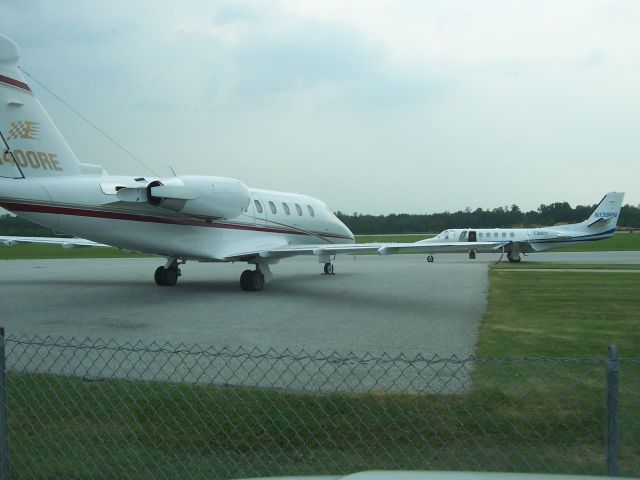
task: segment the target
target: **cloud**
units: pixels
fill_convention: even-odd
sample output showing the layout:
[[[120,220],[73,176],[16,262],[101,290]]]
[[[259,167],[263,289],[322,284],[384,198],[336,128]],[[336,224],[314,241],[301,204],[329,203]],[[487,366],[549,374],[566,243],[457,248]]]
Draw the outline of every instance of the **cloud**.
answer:
[[[276,95],[280,101],[284,96],[302,94],[306,91],[321,89],[333,91],[337,102],[384,107],[414,103],[439,92],[442,83],[426,76],[416,75],[409,70],[393,64],[384,45],[372,41],[352,25],[336,21],[327,22],[302,17],[275,4],[235,3],[231,5],[223,5],[210,14],[197,19],[181,19],[174,41],[179,44],[196,41],[200,50],[208,51],[209,81],[214,98],[228,102],[251,101],[262,102]]]
[[[9,0],[0,3],[3,32],[22,46],[22,66],[130,149],[163,171],[169,162],[180,171],[238,176],[252,185],[310,192],[346,211],[378,212],[483,207],[514,203],[526,208],[564,197],[572,203],[584,203],[608,189],[633,191],[632,181],[638,177],[640,147],[633,128],[640,122],[640,101],[636,92],[640,78],[637,1],[525,0],[514,2],[487,0],[480,9],[475,0],[324,0],[320,2],[291,0],[188,0],[178,3],[159,0],[97,2],[30,0],[26,3]],[[43,101],[71,143],[88,162],[109,164],[112,159],[105,148],[61,114],[55,101],[43,94]],[[607,185],[589,170],[584,165],[608,165]],[[302,165],[322,165],[322,175],[309,175]],[[388,199],[379,193],[394,190],[400,185],[402,190]]]

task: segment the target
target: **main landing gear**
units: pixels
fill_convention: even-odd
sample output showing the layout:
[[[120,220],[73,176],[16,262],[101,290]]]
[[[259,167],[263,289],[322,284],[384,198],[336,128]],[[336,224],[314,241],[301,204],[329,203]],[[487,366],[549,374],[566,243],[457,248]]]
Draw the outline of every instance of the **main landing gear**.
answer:
[[[428,255],[426,259],[428,263],[433,263],[434,261],[434,259],[433,255]]]
[[[240,279],[240,283],[241,287],[244,291],[259,291],[263,289],[265,283],[265,279],[263,274],[260,270],[256,268],[256,270],[244,270],[241,275]]]
[[[507,255],[508,262],[517,263],[521,262],[521,258],[519,253],[517,252],[508,252]]]
[[[324,274],[327,275],[334,275],[334,266],[331,262],[327,262],[325,263],[324,264]]]
[[[272,274],[268,263],[255,260],[248,262],[256,265],[255,270],[244,270],[241,275],[240,280],[241,288],[245,291],[261,291],[263,288],[266,282],[271,280]]]
[[[177,258],[169,258],[165,267],[161,266],[157,268],[154,275],[155,283],[160,286],[176,286],[178,279],[181,275],[181,271],[179,267],[179,263]],[[185,264],[184,260],[181,264]]]

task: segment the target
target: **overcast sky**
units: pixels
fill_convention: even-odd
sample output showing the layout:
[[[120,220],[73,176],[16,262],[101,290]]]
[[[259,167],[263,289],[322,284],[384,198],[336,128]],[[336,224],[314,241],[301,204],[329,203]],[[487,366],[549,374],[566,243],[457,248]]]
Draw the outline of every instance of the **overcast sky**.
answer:
[[[575,0],[495,1],[362,0],[292,1],[77,1],[3,0],[0,6],[2,32],[21,45],[21,66],[163,176],[178,173],[237,177],[252,187],[307,193],[324,200],[334,209],[349,213],[425,213],[516,205],[526,210],[565,199],[573,205],[596,203],[608,190],[626,191],[625,203],[640,204],[640,2]],[[28,81],[82,162],[102,164],[110,173],[149,175],[149,171],[122,153],[27,76]]]

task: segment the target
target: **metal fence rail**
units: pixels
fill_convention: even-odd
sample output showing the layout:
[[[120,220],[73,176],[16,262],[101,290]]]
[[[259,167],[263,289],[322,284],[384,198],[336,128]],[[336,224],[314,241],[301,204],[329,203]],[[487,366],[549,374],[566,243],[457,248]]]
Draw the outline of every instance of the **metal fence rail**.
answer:
[[[607,384],[612,372],[606,359],[497,359],[348,355],[250,349],[209,349],[197,347],[56,338],[7,337],[3,345],[6,352],[6,381],[9,452],[11,475],[16,478],[232,478],[254,476],[307,474],[344,474],[367,469],[421,469],[604,474],[608,464],[615,465],[621,475],[640,476],[640,359],[619,359],[616,390]],[[612,446],[609,424],[612,418],[620,439]],[[606,409],[612,398],[618,410]]]

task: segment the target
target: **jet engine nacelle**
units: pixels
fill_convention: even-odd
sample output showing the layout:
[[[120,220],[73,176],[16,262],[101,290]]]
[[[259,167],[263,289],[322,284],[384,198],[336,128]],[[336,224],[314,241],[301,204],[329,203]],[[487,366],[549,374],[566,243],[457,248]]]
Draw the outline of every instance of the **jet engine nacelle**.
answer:
[[[185,176],[177,178],[152,181],[147,187],[147,199],[148,203],[157,207],[187,215],[216,218],[234,218],[246,211],[250,201],[250,195],[248,187],[242,182],[233,178],[198,176]]]

